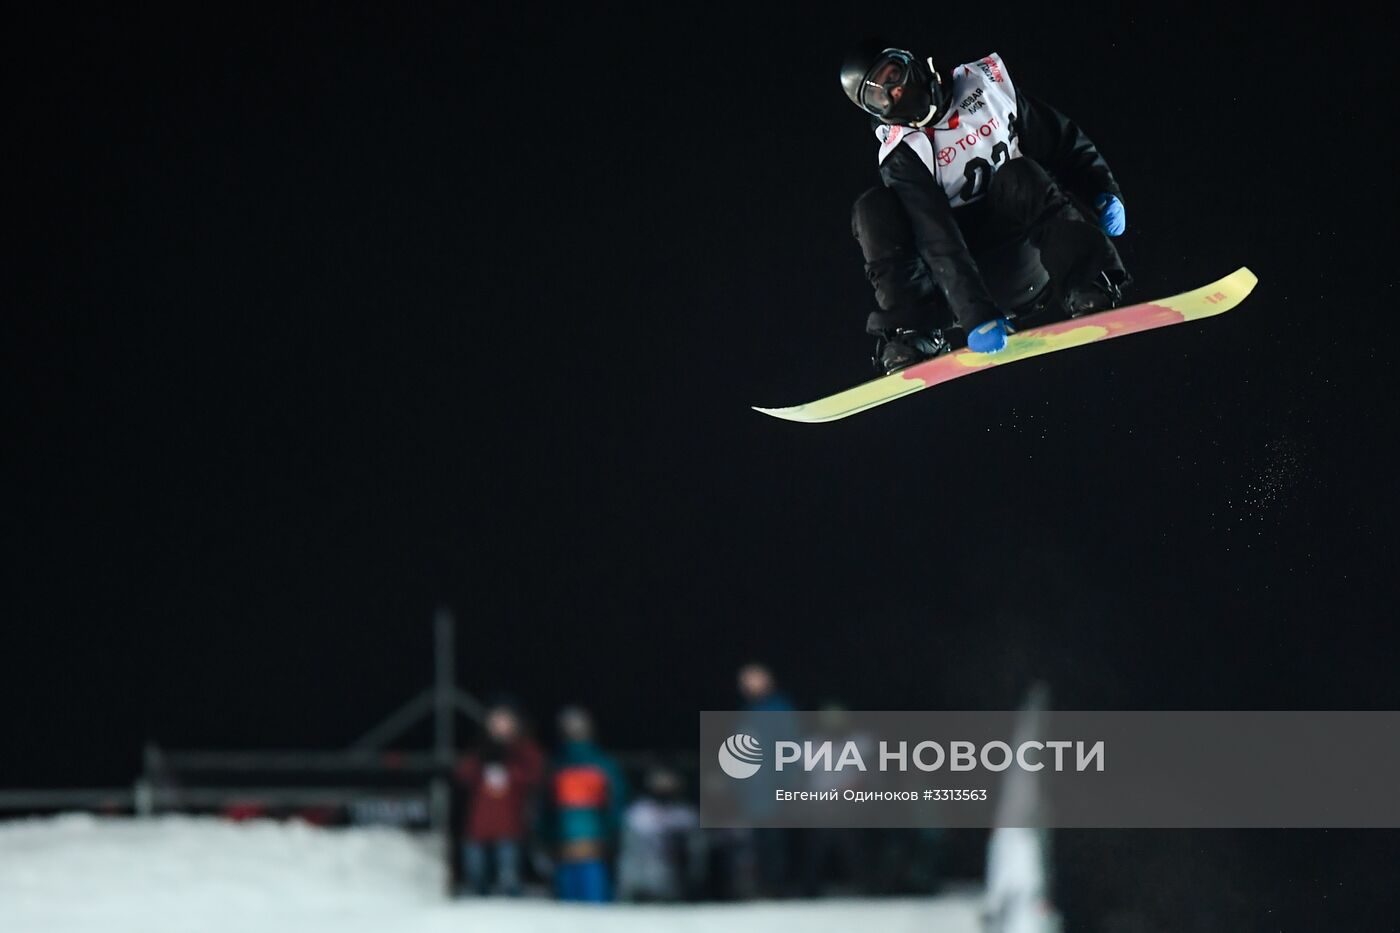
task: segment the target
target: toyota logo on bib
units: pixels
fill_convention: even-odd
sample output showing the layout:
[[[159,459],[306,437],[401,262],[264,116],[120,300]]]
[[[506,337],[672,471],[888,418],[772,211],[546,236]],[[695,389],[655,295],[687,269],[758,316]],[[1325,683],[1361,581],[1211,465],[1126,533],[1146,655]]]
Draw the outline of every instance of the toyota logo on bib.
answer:
[[[956,150],[951,147],[947,147],[940,150],[937,157],[939,164],[943,166],[948,166],[953,162],[956,156]]]
[[[750,777],[758,771],[762,762],[762,751],[760,743],[749,734],[735,734],[726,739],[718,751],[719,764],[724,773],[733,778],[742,779]]]

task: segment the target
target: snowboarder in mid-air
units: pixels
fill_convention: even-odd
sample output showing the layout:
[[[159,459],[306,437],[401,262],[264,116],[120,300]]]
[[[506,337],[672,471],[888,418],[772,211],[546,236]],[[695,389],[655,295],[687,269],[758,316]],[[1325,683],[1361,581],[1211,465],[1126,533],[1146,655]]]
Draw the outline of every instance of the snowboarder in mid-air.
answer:
[[[789,422],[816,423],[839,420],[948,381],[1057,351],[1219,315],[1240,305],[1259,281],[1247,267],[1178,294],[1120,306],[1130,279],[1112,239],[1125,231],[1125,210],[1119,185],[1094,144],[1070,119],[1016,87],[1003,60],[995,53],[940,74],[934,63],[887,42],[867,42],[849,53],[840,71],[845,94],[869,115],[879,142],[881,185],[864,192],[854,204],[852,225],[877,302],[866,329],[879,338],[874,361],[879,377],[803,404],[754,409]],[[966,348],[950,351],[965,336]]]
[[[1125,231],[1125,211],[1119,186],[1091,140],[1069,119],[1015,86],[1004,62],[996,54],[953,68],[946,78],[933,64],[886,42],[868,40],[852,50],[841,67],[841,81],[848,97],[871,116],[878,139],[881,186],[866,191],[855,201],[852,224],[879,307],[867,320],[867,331],[878,338],[874,363],[879,372],[892,373],[952,349],[945,331],[960,327],[972,352],[994,353],[1004,348],[1013,321],[1024,326],[1116,308],[1130,279],[1111,240]]]

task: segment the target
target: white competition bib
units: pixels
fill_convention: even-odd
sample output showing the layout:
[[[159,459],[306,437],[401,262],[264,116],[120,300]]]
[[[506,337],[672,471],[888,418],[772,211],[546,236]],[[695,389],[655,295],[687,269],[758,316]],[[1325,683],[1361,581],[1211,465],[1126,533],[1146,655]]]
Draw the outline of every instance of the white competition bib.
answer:
[[[875,130],[881,142],[878,159],[881,163],[902,141],[915,151],[944,191],[953,208],[970,203],[984,196],[993,173],[1012,159],[1020,157],[1019,141],[1012,126],[1016,108],[1015,91],[1000,57],[994,53],[978,61],[957,66],[950,76],[952,106],[941,123],[920,128],[904,125],[882,125]]]

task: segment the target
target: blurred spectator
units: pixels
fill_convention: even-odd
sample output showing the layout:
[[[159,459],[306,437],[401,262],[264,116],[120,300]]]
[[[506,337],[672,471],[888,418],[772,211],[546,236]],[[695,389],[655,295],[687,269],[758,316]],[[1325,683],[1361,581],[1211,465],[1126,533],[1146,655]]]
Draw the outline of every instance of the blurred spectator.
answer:
[[[560,900],[601,902],[611,899],[608,871],[610,849],[617,839],[620,820],[627,794],[625,780],[617,764],[594,744],[594,730],[591,716],[580,707],[567,707],[559,713],[558,724],[562,743],[549,777],[547,838],[552,841],[556,855],[555,874],[556,893]]]
[[[638,901],[673,901],[687,898],[696,887],[695,880],[703,865],[703,841],[698,831],[698,808],[683,798],[681,778],[668,768],[654,767],[646,774],[644,794],[628,807],[624,816],[618,868],[618,895],[620,899]]]
[[[794,740],[799,739],[799,723],[792,701],[779,689],[773,673],[763,664],[752,662],[742,666],[737,673],[737,685],[746,710],[756,715],[741,720],[739,731],[752,735],[765,744],[781,739]],[[784,897],[790,893],[790,865],[789,850],[793,834],[787,830],[772,828],[759,828],[735,838],[742,850],[736,854],[735,865],[742,870],[747,868],[754,873],[752,884],[740,886],[754,888],[759,896]],[[777,775],[765,769],[742,785],[746,814],[757,823],[773,813]]]
[[[468,792],[463,858],[468,888],[479,896],[494,890],[510,895],[519,895],[521,850],[526,831],[526,807],[542,778],[543,756],[536,743],[523,733],[518,713],[510,706],[498,705],[488,712],[485,722],[486,733],[480,748],[462,759],[457,768],[457,776]]]
[[[705,834],[705,864],[702,871],[702,884],[701,899],[724,901],[739,900],[751,894],[755,872],[752,866],[753,853],[750,838],[752,830],[733,827],[708,829]]]
[[[862,829],[810,828],[801,833],[802,893],[809,898],[831,892],[840,883],[855,891],[866,890],[874,881],[870,873],[873,863],[875,832]],[[815,745],[831,742],[834,754],[839,756],[848,742],[853,742],[866,762],[875,761],[879,750],[873,734],[853,729],[849,713],[839,703],[829,702],[816,715],[816,732],[809,738]],[[812,772],[809,778],[811,790],[859,791],[867,788],[867,773],[853,767],[832,772]]]
[[[758,663],[749,663],[741,667],[737,676],[739,691],[745,702],[745,709],[756,711],[789,711],[795,708],[786,695],[779,691],[772,673],[766,666]]]

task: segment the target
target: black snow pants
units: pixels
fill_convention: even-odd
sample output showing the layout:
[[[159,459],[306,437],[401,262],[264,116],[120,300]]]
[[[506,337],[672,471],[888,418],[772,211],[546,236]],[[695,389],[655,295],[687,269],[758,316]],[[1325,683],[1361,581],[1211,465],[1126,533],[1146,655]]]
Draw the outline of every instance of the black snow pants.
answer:
[[[1061,302],[1070,288],[1091,281],[1102,271],[1121,286],[1130,281],[1115,246],[1095,223],[1091,223],[1041,164],[1024,157],[1012,160],[993,175],[986,197],[951,212],[996,306],[1024,322],[1040,322],[1064,318]],[[952,328],[955,320],[945,295],[923,262],[907,215],[897,193],[883,185],[865,191],[854,204],[851,229],[864,255],[866,275],[874,290],[878,309],[869,315],[866,331],[875,335],[899,327],[921,330]]]

